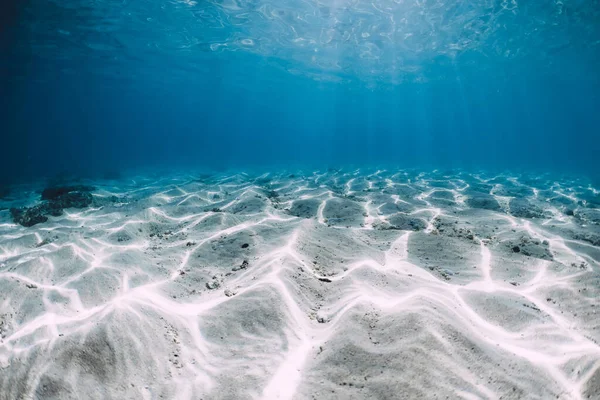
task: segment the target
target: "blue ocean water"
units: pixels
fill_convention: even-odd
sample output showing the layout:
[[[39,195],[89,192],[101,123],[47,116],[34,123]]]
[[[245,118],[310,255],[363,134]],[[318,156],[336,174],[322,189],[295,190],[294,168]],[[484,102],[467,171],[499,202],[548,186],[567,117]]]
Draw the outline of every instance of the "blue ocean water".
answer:
[[[269,168],[302,166],[383,165],[417,168],[505,169],[575,174],[596,178],[600,172],[600,0],[519,1],[515,0],[418,0],[282,0],[30,0],[3,2],[0,65],[2,140],[2,181],[12,181],[63,173],[89,175],[112,173],[126,168],[203,167],[218,169],[245,167]]]
[[[0,0],[0,399],[262,399],[266,400],[411,399],[600,399],[600,31],[600,0]]]

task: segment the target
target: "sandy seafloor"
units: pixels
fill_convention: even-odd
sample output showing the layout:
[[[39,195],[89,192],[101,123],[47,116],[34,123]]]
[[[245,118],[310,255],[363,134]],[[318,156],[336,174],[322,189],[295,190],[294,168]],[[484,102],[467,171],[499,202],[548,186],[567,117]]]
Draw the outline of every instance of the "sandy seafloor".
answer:
[[[185,174],[153,174],[84,182],[96,186],[92,207],[72,210],[28,229],[13,223],[6,207],[37,202],[43,183],[17,187],[0,203],[0,353],[0,399],[590,399],[600,399],[600,193],[584,179],[556,179],[551,177],[386,170],[334,170],[318,172]]]

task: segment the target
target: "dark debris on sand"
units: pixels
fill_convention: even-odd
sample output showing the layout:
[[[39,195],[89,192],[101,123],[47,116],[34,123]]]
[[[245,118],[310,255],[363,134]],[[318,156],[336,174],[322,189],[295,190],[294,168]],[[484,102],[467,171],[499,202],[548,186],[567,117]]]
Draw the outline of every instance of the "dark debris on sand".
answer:
[[[547,240],[541,241],[539,239],[533,238],[527,235],[523,235],[517,240],[511,240],[506,243],[506,245],[512,253],[519,253],[523,255],[545,260],[553,260],[553,257],[549,249],[549,244]]]
[[[96,188],[89,186],[80,186],[53,187],[44,189],[41,195],[42,203],[31,207],[11,208],[10,213],[14,222],[26,227],[30,227],[47,221],[49,216],[61,216],[65,208],[85,208],[92,204],[93,198],[91,192]]]
[[[63,199],[69,196],[69,194],[76,193],[87,193],[96,189],[90,186],[80,185],[76,185],[74,186],[67,186],[53,187],[49,187],[43,190],[41,194],[41,200],[58,200]]]
[[[536,206],[530,203],[527,199],[521,198],[514,198],[510,200],[509,205],[510,213],[514,216],[520,218],[542,218],[544,215],[543,210]]]
[[[572,213],[576,218],[584,223],[595,225],[600,225],[600,209],[579,208],[576,212]]]
[[[574,232],[573,234],[573,238],[577,240],[579,240],[587,242],[593,245],[594,246],[600,246],[600,233],[588,232]]]

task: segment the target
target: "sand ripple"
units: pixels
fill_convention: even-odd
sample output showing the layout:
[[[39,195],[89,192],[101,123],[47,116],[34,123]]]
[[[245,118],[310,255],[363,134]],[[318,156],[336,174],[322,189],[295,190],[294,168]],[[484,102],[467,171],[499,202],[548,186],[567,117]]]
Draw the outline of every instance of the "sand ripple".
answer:
[[[423,398],[504,399],[600,399],[600,266],[598,192],[585,182],[516,176],[434,172],[353,170],[286,174],[225,174],[201,177],[181,175],[165,178],[137,177],[119,182],[95,182],[94,207],[67,212],[29,229],[12,224],[6,211],[0,212],[0,399],[126,399],[250,399],[386,399]],[[116,195],[122,202],[102,201]]]

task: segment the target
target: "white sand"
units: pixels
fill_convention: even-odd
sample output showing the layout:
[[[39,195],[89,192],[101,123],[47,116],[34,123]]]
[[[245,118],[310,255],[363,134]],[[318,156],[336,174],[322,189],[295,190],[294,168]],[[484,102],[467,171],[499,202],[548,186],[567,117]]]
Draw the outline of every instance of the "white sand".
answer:
[[[0,211],[0,399],[391,399],[426,398],[497,399],[600,399],[600,282],[599,213],[585,197],[598,194],[581,182],[528,181],[524,178],[397,171],[341,171],[271,175],[222,174],[202,179],[181,175],[160,178],[138,177],[120,182],[96,182],[94,208],[73,210],[28,229],[12,223],[7,211]]]

